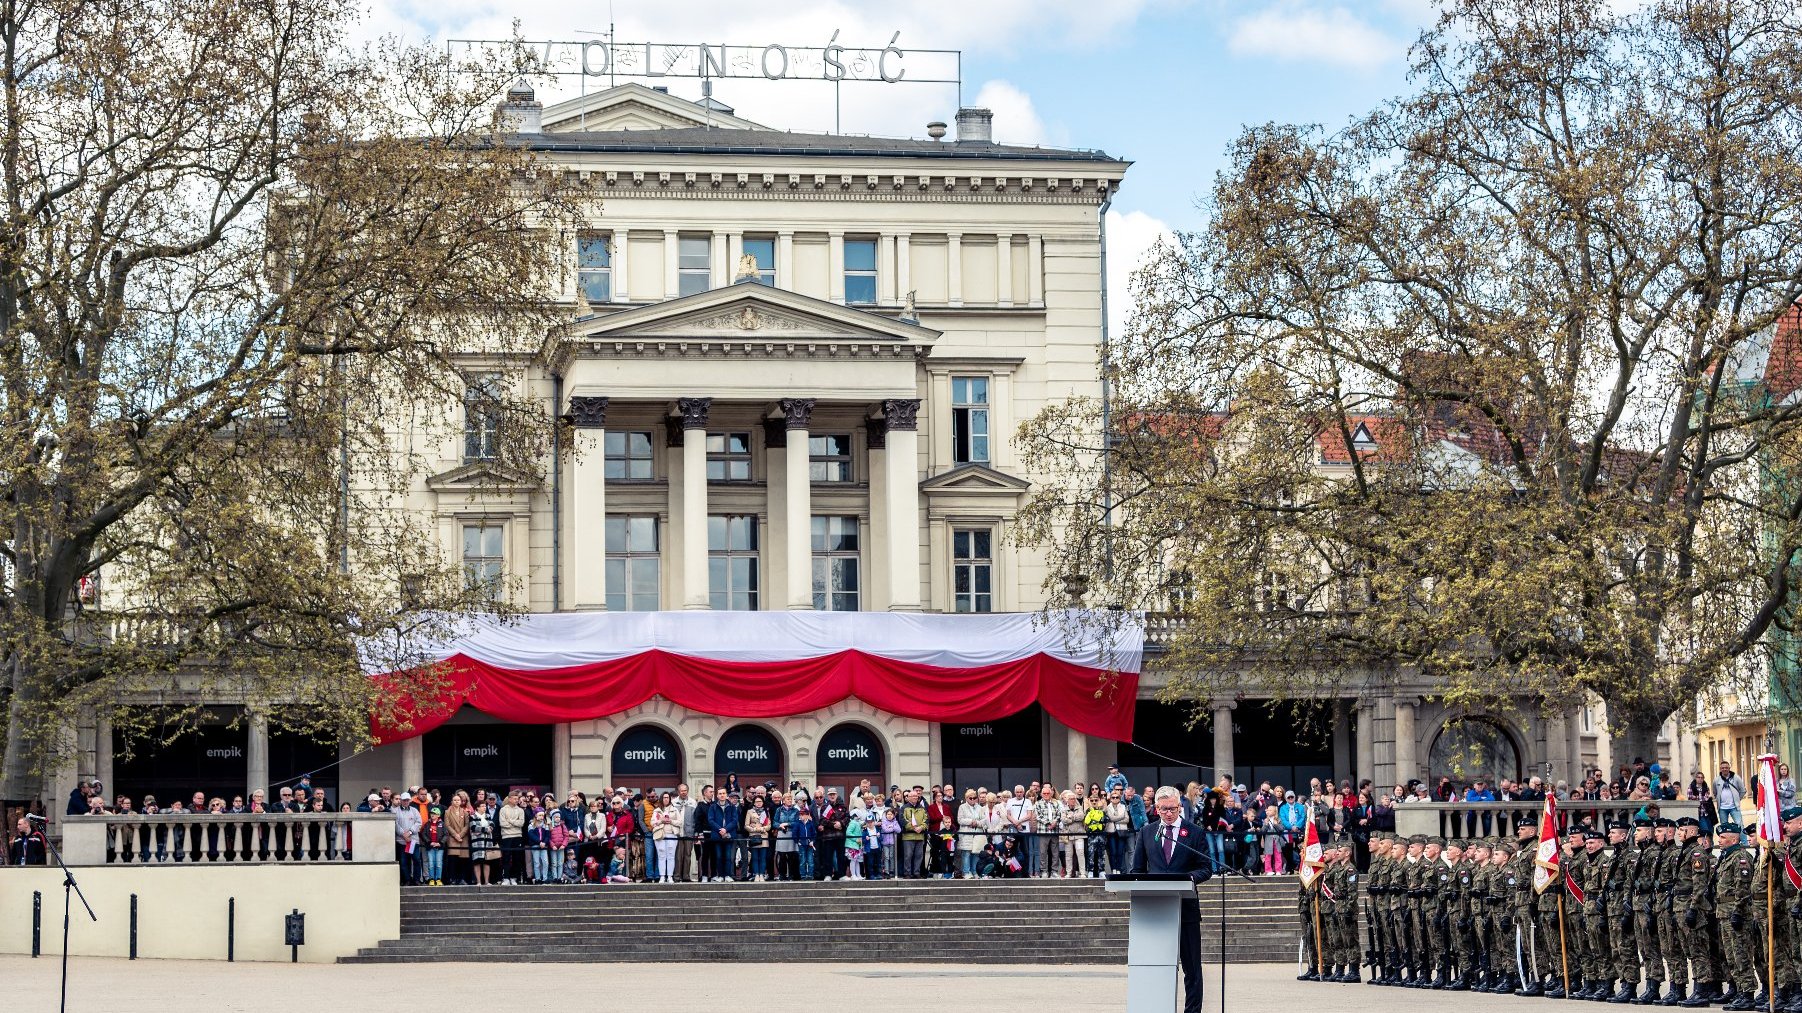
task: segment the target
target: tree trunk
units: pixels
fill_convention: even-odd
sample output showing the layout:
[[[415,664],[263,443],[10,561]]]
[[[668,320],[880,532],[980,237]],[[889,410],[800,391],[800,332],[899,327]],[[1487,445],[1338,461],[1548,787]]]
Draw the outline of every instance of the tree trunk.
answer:
[[[0,764],[0,800],[19,802],[44,801],[44,778],[40,769],[42,759],[41,742],[35,741],[30,732],[30,714],[39,695],[31,674],[24,662],[15,658],[7,673],[11,688],[7,711],[3,760]]]
[[[1612,709],[1608,716],[1613,764],[1614,770],[1604,770],[1605,777],[1611,779],[1621,766],[1629,766],[1642,759],[1648,764],[1662,762],[1658,741],[1659,733],[1666,714],[1644,711],[1615,713]],[[1670,781],[1675,774],[1668,766],[1663,773],[1663,781]],[[1673,758],[1673,767],[1681,763],[1681,756]]]

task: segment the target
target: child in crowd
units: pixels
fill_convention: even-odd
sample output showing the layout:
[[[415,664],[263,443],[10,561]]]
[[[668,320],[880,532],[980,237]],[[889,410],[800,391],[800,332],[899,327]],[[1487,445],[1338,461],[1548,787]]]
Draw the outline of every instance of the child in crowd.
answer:
[[[850,810],[845,832],[845,853],[848,870],[848,878],[852,880],[863,880],[861,861],[864,849],[865,827],[861,817],[862,809],[854,809]]]
[[[570,846],[571,839],[568,830],[564,825],[560,810],[552,809],[547,813],[548,827],[548,874],[546,881],[569,882],[566,867],[567,850]]]
[[[1101,798],[1098,794],[1090,794],[1084,814],[1084,827],[1087,835],[1086,842],[1087,847],[1086,864],[1092,877],[1099,878],[1104,857],[1107,852],[1103,830],[1106,824],[1105,810]]]
[[[817,834],[817,829],[813,821],[811,811],[807,808],[803,807],[798,809],[796,822],[793,828],[794,841],[798,857],[799,878],[803,881],[811,881],[815,873],[815,849]]]
[[[1280,875],[1284,872],[1283,846],[1285,839],[1285,831],[1278,814],[1278,807],[1273,804],[1266,807],[1264,817],[1260,824],[1259,831],[1263,847],[1263,874],[1267,876]]]
[[[890,878],[896,877],[898,842],[901,829],[895,810],[891,807],[884,809],[883,818],[880,826],[881,856],[881,874]]]
[[[623,847],[616,847],[604,881],[608,883],[629,883],[627,849]]]
[[[549,868],[548,858],[549,830],[546,824],[544,810],[540,808],[534,808],[525,836],[528,851],[527,882],[544,882],[548,878]]]
[[[428,821],[421,830],[420,841],[425,850],[425,881],[427,885],[438,886],[442,885],[443,871],[447,833],[443,824],[442,807],[438,805],[431,805],[428,812]]]

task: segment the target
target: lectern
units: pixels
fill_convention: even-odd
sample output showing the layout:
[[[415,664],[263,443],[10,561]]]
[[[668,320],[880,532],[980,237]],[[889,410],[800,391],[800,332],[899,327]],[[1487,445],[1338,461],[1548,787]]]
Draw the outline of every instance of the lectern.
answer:
[[[1187,874],[1116,874],[1106,877],[1106,892],[1127,894],[1129,898],[1127,1013],[1170,1013],[1176,1007],[1178,993],[1180,922],[1180,905],[1183,899],[1195,897],[1195,885]]]

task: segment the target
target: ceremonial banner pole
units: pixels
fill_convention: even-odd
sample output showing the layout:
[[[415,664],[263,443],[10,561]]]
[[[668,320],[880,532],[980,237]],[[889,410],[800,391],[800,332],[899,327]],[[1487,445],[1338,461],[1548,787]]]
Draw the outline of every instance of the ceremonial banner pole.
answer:
[[[1316,890],[1312,897],[1317,963],[1317,972],[1324,977],[1324,952],[1322,944],[1321,927],[1319,905],[1319,894]]]
[[[1772,861],[1771,844],[1768,840],[1765,844],[1766,851],[1767,893],[1767,971],[1765,982],[1770,1002],[1770,1013],[1776,1013],[1776,1000],[1778,990],[1774,982],[1775,953],[1774,944],[1774,862]]]
[[[1757,787],[1757,800],[1759,811],[1759,825],[1760,859],[1765,865],[1767,890],[1766,943],[1767,966],[1764,984],[1769,997],[1770,1013],[1776,1013],[1777,988],[1774,979],[1775,957],[1774,892],[1775,870],[1775,844],[1784,837],[1776,799],[1777,769],[1778,757],[1770,752],[1759,757],[1760,772]]]
[[[1561,855],[1558,850],[1558,830],[1555,794],[1548,792],[1546,796],[1535,853],[1532,886],[1537,896],[1554,887],[1557,887],[1558,922],[1564,998],[1572,999],[1563,899],[1569,874],[1562,867]]]
[[[1563,987],[1566,999],[1573,999],[1570,986],[1567,943],[1566,942],[1563,893],[1561,890],[1557,898],[1560,943],[1563,983]]]

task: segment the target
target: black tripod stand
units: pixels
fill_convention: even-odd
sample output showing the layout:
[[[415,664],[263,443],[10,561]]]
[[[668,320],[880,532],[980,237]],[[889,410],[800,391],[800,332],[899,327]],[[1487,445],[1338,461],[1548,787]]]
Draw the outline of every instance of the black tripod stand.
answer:
[[[66,1011],[70,928],[71,922],[71,894],[81,899],[84,907],[91,920],[97,922],[97,918],[47,831],[43,840],[49,853],[62,873],[65,896],[59,1011]],[[43,817],[29,817],[42,826],[46,823]]]

